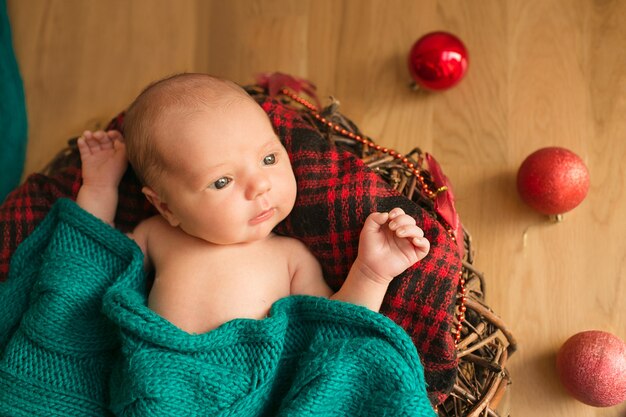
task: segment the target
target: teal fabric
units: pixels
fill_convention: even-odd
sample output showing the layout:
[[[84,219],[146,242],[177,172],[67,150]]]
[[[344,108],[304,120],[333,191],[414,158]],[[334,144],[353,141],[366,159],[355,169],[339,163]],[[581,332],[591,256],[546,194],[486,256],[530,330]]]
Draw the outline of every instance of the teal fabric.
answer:
[[[22,81],[14,53],[10,26],[7,11],[6,0],[0,0],[0,143],[0,204],[13,188],[19,184],[24,165],[27,136],[27,122],[25,100]]]
[[[8,281],[0,285],[0,409],[0,415],[23,416],[307,416],[435,416],[426,395],[423,371],[416,349],[406,332],[386,317],[355,305],[308,296],[293,296],[278,300],[265,320],[236,319],[204,335],[189,335],[147,309],[141,251],[130,239],[83,211],[71,200],[59,200],[44,221],[18,249],[13,258]]]

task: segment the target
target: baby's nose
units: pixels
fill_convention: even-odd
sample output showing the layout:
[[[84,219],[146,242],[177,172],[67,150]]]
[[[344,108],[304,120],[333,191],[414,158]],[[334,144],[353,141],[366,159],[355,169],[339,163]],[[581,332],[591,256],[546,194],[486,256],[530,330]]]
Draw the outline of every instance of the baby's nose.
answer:
[[[262,174],[258,174],[251,178],[249,185],[247,189],[247,198],[252,199],[256,198],[261,195],[271,190],[271,182],[268,177]]]

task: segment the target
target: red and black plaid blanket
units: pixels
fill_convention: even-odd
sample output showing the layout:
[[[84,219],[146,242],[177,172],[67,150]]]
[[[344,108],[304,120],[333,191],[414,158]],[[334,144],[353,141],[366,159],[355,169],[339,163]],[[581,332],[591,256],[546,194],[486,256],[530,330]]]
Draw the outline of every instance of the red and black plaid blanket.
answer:
[[[433,214],[395,191],[377,174],[350,152],[340,150],[331,144],[319,132],[297,109],[267,99],[262,105],[290,154],[298,186],[298,195],[295,208],[288,218],[277,227],[277,232],[298,238],[304,242],[319,260],[329,285],[335,289],[340,286],[356,256],[360,230],[368,214],[374,211],[387,211],[394,207],[400,207],[415,218],[431,243],[431,251],[427,257],[394,280],[384,301],[381,312],[391,318],[409,333],[417,347],[424,367],[428,393],[433,404],[439,404],[447,397],[455,381],[457,369],[456,353],[451,331],[461,262],[456,244]],[[0,208],[0,230],[2,242],[0,257],[0,282],[8,278],[10,257],[20,242],[25,239],[45,216],[54,202],[61,197],[75,198],[81,182],[80,160],[75,149],[64,157],[64,163],[47,175],[34,174],[8,196]],[[122,180],[116,226],[124,231],[129,231],[142,219],[155,213],[140,192],[140,185],[130,168]],[[123,130],[123,117],[119,116],[110,123],[109,128]]]

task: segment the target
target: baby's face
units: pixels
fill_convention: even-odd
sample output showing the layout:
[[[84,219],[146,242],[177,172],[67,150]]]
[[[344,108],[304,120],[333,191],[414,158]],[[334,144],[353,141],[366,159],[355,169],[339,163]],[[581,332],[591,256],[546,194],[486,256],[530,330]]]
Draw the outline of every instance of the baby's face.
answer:
[[[267,237],[275,226],[287,216],[293,208],[296,196],[296,183],[288,155],[275,133],[265,112],[253,100],[237,99],[226,106],[209,111],[204,109],[193,114],[178,118],[167,126],[168,145],[159,146],[166,153],[170,167],[165,172],[161,196],[167,204],[172,215],[171,223],[189,234],[216,244],[228,244],[252,242]]]

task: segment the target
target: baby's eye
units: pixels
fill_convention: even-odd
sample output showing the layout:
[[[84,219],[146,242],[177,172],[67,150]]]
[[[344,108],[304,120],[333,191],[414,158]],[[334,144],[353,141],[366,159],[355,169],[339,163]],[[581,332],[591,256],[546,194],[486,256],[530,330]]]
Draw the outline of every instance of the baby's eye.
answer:
[[[276,154],[273,154],[273,153],[264,157],[263,162],[264,165],[272,165],[276,164]]]
[[[217,189],[218,190],[223,188],[227,186],[227,185],[233,180],[227,177],[221,177],[210,185],[209,188]]]

